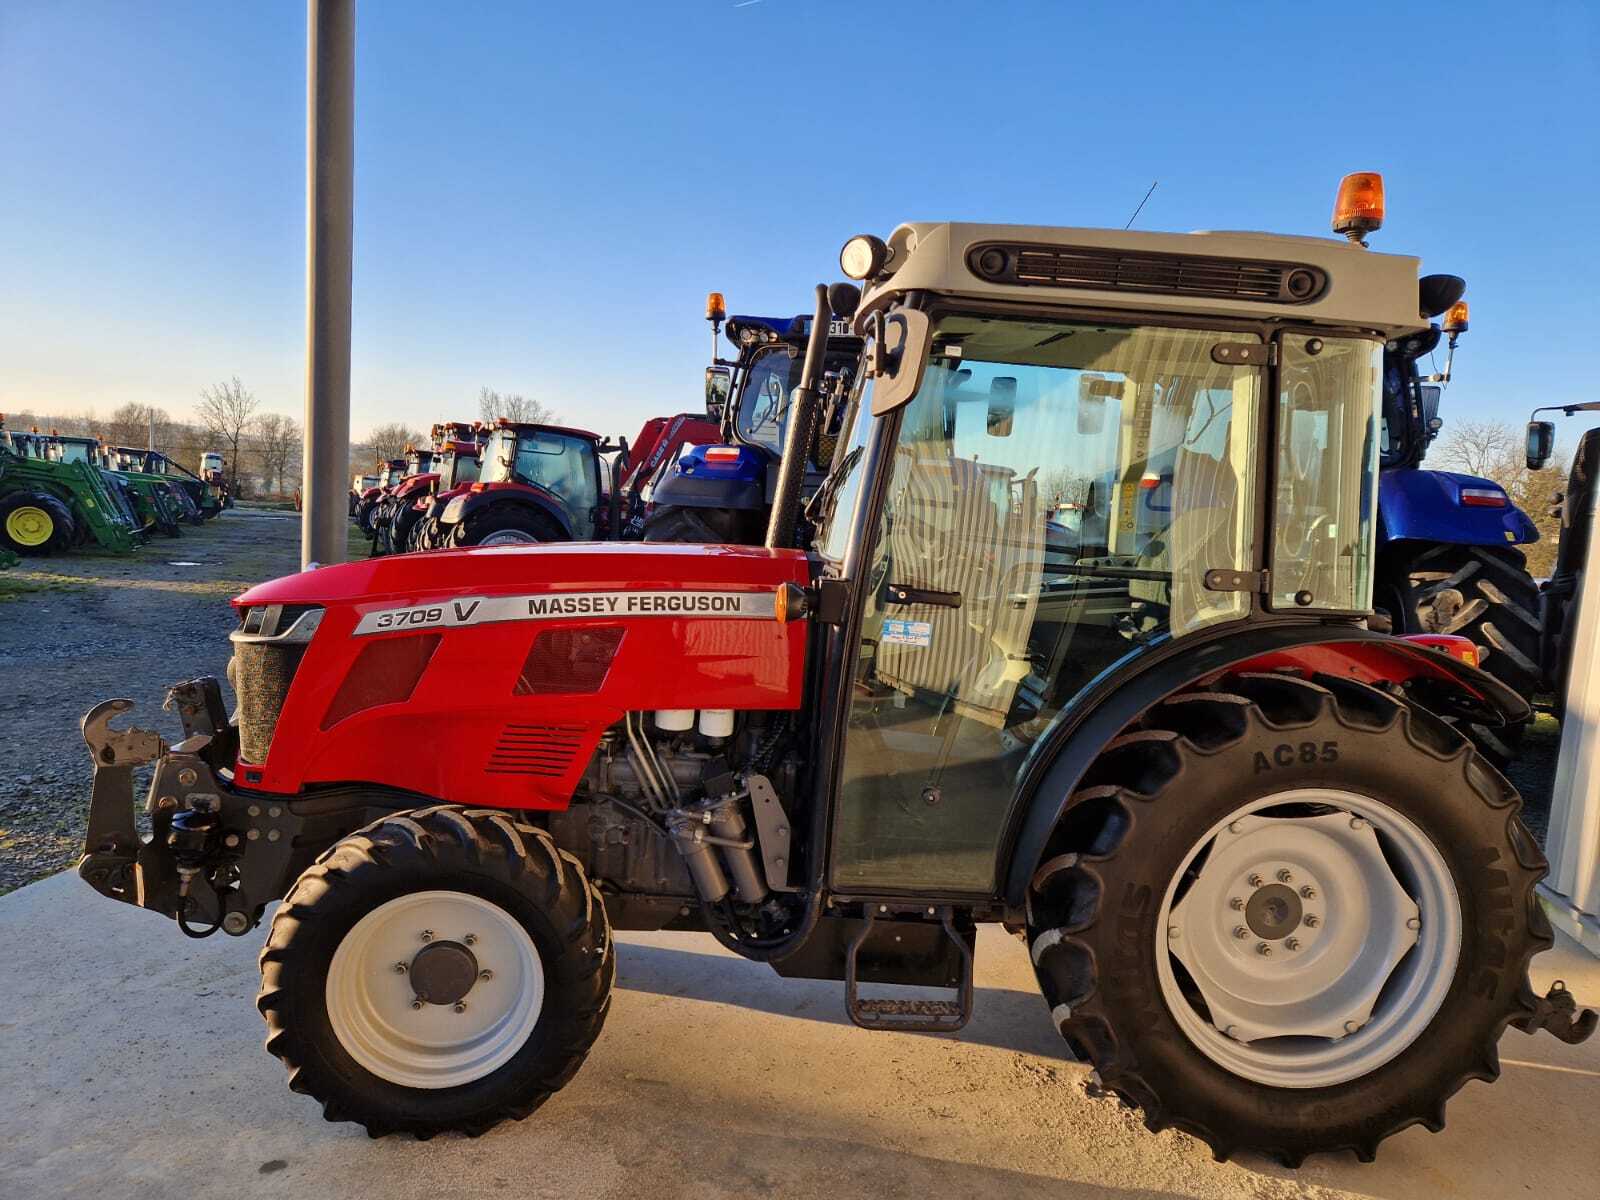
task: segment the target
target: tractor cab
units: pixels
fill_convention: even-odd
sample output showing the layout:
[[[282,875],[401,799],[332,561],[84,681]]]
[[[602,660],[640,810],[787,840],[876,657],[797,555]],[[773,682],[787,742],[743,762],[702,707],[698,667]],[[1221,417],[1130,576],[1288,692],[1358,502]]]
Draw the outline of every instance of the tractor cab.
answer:
[[[490,428],[482,453],[477,480],[449,500],[440,514],[436,544],[452,546],[593,540],[607,536],[613,525],[603,500],[601,451],[609,448],[598,435],[586,431],[548,425],[511,422],[503,418]]]

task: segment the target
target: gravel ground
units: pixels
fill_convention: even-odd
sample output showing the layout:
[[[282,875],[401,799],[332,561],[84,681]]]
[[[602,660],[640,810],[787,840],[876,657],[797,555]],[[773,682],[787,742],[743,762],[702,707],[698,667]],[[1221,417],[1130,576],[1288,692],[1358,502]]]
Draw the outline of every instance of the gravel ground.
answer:
[[[180,539],[158,538],[128,557],[80,553],[23,561],[18,568],[0,574],[0,680],[0,725],[6,732],[0,755],[0,894],[72,864],[80,854],[92,772],[78,724],[83,714],[99,700],[123,695],[137,701],[137,720],[176,739],[180,727],[159,709],[167,686],[208,672],[221,678],[228,655],[227,635],[235,623],[227,599],[255,583],[299,568],[299,523],[296,515],[236,508],[201,527],[186,527]],[[364,543],[353,543],[352,554],[365,552]]]
[[[7,733],[0,755],[0,894],[72,864],[80,853],[92,771],[78,728],[82,715],[99,700],[126,695],[138,704],[137,719],[177,737],[177,721],[159,712],[166,686],[209,672],[222,678],[228,654],[226,636],[235,623],[227,599],[254,583],[298,569],[299,523],[293,514],[236,508],[202,527],[185,529],[182,539],[154,541],[131,556],[75,554],[30,561],[0,575],[0,678],[12,683],[0,691],[0,723]],[[1531,726],[1519,760],[1508,772],[1525,797],[1527,822],[1543,842],[1560,731],[1547,715]],[[366,543],[352,536],[351,557],[365,556]]]

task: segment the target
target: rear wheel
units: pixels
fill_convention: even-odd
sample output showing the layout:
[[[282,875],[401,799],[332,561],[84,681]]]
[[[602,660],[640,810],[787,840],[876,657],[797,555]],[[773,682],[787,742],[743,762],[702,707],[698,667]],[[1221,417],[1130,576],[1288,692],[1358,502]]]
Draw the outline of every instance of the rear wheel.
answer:
[[[0,500],[0,543],[19,554],[27,556],[45,555],[68,548],[74,540],[76,531],[69,510],[57,500],[43,493],[17,493]]]
[[[376,502],[372,500],[362,500],[358,506],[356,514],[356,521],[363,534],[370,538],[374,536],[375,532]]]
[[[547,514],[519,505],[499,504],[469,514],[457,527],[456,536],[452,544],[460,546],[482,546],[548,543],[567,540],[558,523]]]
[[[479,1135],[503,1120],[526,1117],[575,1074],[604,1023],[616,965],[604,905],[575,859],[557,849],[546,833],[497,811],[438,807],[388,817],[338,842],[301,876],[276,914],[261,959],[262,983],[257,1003],[268,1024],[267,1048],[288,1067],[290,1087],[322,1101],[326,1118],[362,1123],[373,1136],[405,1131],[424,1138],[447,1130]]]
[[[1105,1086],[1143,1109],[1150,1128],[1179,1127],[1206,1141],[1219,1158],[1252,1150],[1295,1164],[1312,1152],[1348,1149],[1369,1160],[1382,1139],[1415,1123],[1441,1129],[1446,1100],[1469,1079],[1497,1077],[1497,1041],[1507,1022],[1534,1011],[1526,964],[1552,937],[1533,892],[1546,864],[1518,816],[1518,795],[1465,738],[1436,717],[1351,681],[1250,674],[1227,681],[1225,690],[1174,696],[1106,748],[1071,798],[1029,897],[1029,935],[1036,972],[1059,1027],[1076,1054],[1094,1064]]]
[[[653,511],[643,524],[642,539],[648,542],[667,542],[721,544],[754,544],[761,541],[762,531],[759,527],[760,514],[747,511],[710,508],[662,507]]]

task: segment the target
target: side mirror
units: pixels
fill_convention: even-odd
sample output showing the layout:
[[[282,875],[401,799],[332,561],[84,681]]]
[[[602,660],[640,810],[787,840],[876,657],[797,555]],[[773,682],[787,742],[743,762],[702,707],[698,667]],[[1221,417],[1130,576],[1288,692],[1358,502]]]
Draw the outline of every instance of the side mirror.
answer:
[[[1104,431],[1108,401],[1113,398],[1120,398],[1122,390],[1121,383],[1101,376],[1085,375],[1080,378],[1078,404],[1076,420],[1078,434],[1086,436],[1098,436]]]
[[[1017,378],[1000,376],[993,379],[990,385],[986,425],[989,436],[1010,437],[1013,428],[1017,387]]]
[[[707,413],[720,419],[730,397],[732,388],[732,373],[730,368],[722,366],[712,366],[705,369],[705,405]]]
[[[1529,470],[1538,470],[1547,465],[1553,455],[1555,435],[1554,423],[1547,421],[1530,421],[1527,426],[1526,437],[1526,464]]]
[[[886,317],[881,311],[873,314],[873,336],[875,341],[869,364],[877,376],[872,396],[872,414],[876,417],[887,415],[910,401],[920,389],[927,365],[927,348],[930,340],[931,322],[926,312],[900,307]]]

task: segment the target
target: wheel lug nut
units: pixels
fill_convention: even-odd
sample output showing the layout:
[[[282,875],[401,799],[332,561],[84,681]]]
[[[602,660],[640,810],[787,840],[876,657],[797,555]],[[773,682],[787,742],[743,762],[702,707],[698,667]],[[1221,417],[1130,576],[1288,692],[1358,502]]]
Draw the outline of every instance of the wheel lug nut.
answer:
[[[474,945],[478,940],[475,934],[467,933],[463,939],[465,944],[469,946]]]
[[[1310,928],[1316,928],[1320,923],[1320,919],[1316,914],[1308,913],[1303,916],[1303,924]]]
[[[1305,899],[1313,899],[1316,895],[1315,889],[1308,885],[1300,888],[1299,895]]]
[[[1292,879],[1292,874],[1287,868],[1276,871],[1276,879],[1281,883],[1289,883]]]
[[[1167,934],[1169,939],[1177,939],[1180,935],[1180,931],[1179,926],[1168,926]]]
[[[1235,911],[1240,911],[1244,909],[1246,903],[1242,898],[1234,897],[1229,899],[1229,907]]]
[[[1408,929],[1414,931],[1419,930],[1422,926],[1422,920],[1418,917],[1412,917],[1407,920],[1406,925]]]
[[[419,998],[414,998],[410,1005],[413,1010],[420,1010],[423,1006],[423,1001]]]
[[[1233,1025],[1229,1025],[1223,1029],[1223,1035],[1231,1039],[1237,1039],[1237,1026]]]
[[[1358,1023],[1354,1021],[1346,1021],[1343,1027],[1346,1034],[1350,1034],[1356,1032],[1360,1027]]]
[[[1270,957],[1272,950],[1271,946],[1265,942],[1261,942],[1257,944],[1256,950],[1257,954],[1263,957]]]
[[[1367,824],[1365,820],[1359,817],[1353,817],[1350,822],[1350,828],[1353,830],[1360,830],[1365,828]]]
[[[1264,882],[1263,878],[1258,874],[1252,873],[1247,880],[1248,884],[1253,888],[1258,888],[1262,886]]]
[[[1300,943],[1295,937],[1290,937],[1285,940],[1284,946],[1290,951],[1295,951],[1299,949]]]
[[[1243,940],[1249,936],[1249,932],[1247,928],[1243,926],[1236,926],[1233,931],[1233,936],[1237,939]]]
[[[458,1014],[464,1012],[466,1009],[466,1005],[464,1001],[458,1001],[453,1006],[453,1011]]]
[[[1242,822],[1236,820],[1230,823],[1227,828],[1229,832],[1237,835],[1241,833],[1243,828]]]
[[[480,979],[486,981],[492,979],[493,975],[492,970],[486,968],[480,971],[479,976]]]
[[[403,962],[396,962],[394,965],[394,972],[400,974],[404,974],[409,971],[409,967],[407,963]]]
[[[420,939],[424,942],[430,942],[434,936],[434,932],[428,928],[420,932]]]

